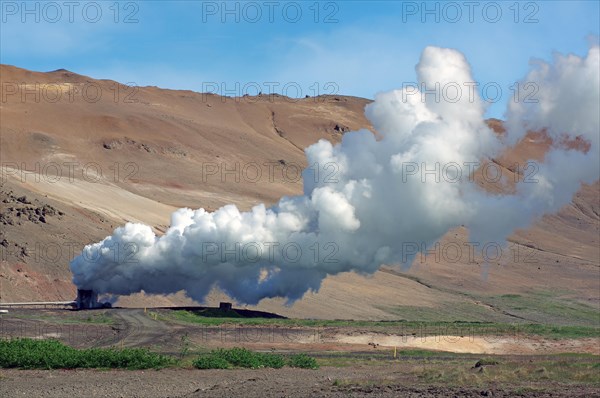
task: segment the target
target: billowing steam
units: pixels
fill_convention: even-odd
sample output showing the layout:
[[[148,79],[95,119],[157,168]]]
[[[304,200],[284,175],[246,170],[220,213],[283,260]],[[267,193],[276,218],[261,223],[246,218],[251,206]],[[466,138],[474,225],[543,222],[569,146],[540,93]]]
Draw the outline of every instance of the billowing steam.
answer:
[[[365,130],[345,134],[338,146],[322,140],[306,149],[309,168],[303,172],[304,196],[282,198],[273,208],[258,204],[248,212],[241,212],[233,205],[227,205],[212,213],[204,210],[181,209],[172,214],[170,230],[158,238],[147,225],[127,223],[101,242],[86,246],[83,252],[71,262],[74,283],[80,288],[108,294],[126,295],[137,292],[164,294],[185,290],[191,298],[201,302],[215,285],[239,302],[254,304],[267,297],[284,297],[293,302],[309,290],[317,290],[325,276],[348,271],[372,274],[383,264],[410,264],[415,252],[407,253],[404,242],[424,242],[430,246],[454,226],[465,225],[477,241],[503,241],[515,228],[527,226],[534,218],[568,203],[582,182],[591,183],[599,179],[599,71],[599,46],[592,46],[586,58],[557,55],[553,64],[539,63],[524,80],[537,86],[537,103],[512,102],[507,115],[509,130],[505,136],[497,136],[484,122],[485,103],[474,89],[470,68],[464,56],[455,50],[429,47],[424,50],[416,69],[420,88],[461,86],[463,95],[450,99],[429,94],[423,96],[413,87],[380,94],[365,110],[379,137]],[[514,194],[492,195],[479,188],[467,178],[480,161],[498,154],[524,137],[526,129],[543,129],[558,143],[550,150],[536,175],[537,183],[519,183]],[[578,136],[590,145],[587,151],[561,149],[559,143]],[[435,178],[436,169],[444,178]],[[115,256],[115,248],[122,252]]]

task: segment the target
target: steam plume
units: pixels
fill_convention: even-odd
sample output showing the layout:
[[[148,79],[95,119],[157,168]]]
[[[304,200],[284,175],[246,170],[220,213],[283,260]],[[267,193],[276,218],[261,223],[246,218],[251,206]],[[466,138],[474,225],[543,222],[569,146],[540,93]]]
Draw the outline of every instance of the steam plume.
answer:
[[[523,80],[538,86],[538,103],[510,103],[507,115],[508,133],[500,138],[484,123],[485,104],[476,91],[467,96],[465,90],[473,82],[470,67],[463,55],[455,50],[429,47],[424,50],[416,69],[420,84],[428,88],[456,84],[463,88],[463,95],[455,101],[436,100],[435,95],[419,95],[409,88],[378,94],[374,102],[367,106],[366,114],[380,137],[367,130],[346,133],[338,146],[322,140],[306,149],[308,165],[318,164],[303,173],[304,195],[282,199],[273,207],[258,205],[248,212],[241,212],[232,204],[211,213],[204,210],[178,209],[171,217],[171,226],[163,236],[157,237],[147,225],[127,223],[101,242],[89,245],[71,263],[74,283],[80,288],[121,295],[139,292],[166,294],[184,290],[193,299],[201,302],[213,287],[217,286],[239,302],[254,304],[267,297],[286,297],[291,303],[310,290],[317,290],[325,276],[350,271],[371,274],[383,264],[410,264],[415,253],[407,254],[403,242],[425,242],[430,246],[454,226],[465,225],[476,239],[482,241],[503,241],[515,228],[527,226],[534,218],[568,203],[582,182],[591,183],[599,179],[599,47],[593,46],[585,58],[557,55],[552,64],[539,62]],[[563,149],[558,144],[549,151],[536,176],[538,184],[518,184],[515,194],[491,195],[467,180],[465,166],[495,155],[522,139],[527,129],[543,129],[557,142],[579,136],[590,144],[587,152]],[[461,171],[449,173],[457,179],[435,181],[434,176],[411,175],[415,165],[431,170],[451,163],[459,164]],[[332,165],[333,176],[323,172],[326,165]],[[115,257],[115,248],[121,248],[121,254]],[[122,248],[136,248],[135,254]]]

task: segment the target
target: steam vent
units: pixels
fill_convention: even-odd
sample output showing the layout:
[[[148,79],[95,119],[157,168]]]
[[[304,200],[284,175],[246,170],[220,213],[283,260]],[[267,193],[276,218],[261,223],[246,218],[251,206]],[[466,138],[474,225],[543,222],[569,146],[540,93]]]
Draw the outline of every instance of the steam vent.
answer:
[[[97,293],[92,290],[88,290],[78,289],[77,292],[76,304],[78,309],[91,309],[100,307],[101,305],[98,303],[97,298],[98,297]]]

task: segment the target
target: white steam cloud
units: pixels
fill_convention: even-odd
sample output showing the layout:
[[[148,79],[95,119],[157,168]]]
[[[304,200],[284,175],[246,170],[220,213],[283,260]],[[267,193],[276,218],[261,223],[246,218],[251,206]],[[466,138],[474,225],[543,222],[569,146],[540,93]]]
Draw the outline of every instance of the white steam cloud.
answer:
[[[147,225],[127,223],[101,242],[89,245],[71,263],[74,283],[80,288],[111,294],[124,295],[142,291],[152,294],[166,294],[184,290],[192,298],[201,302],[215,285],[239,302],[254,304],[267,297],[284,297],[293,302],[309,290],[317,290],[325,276],[350,271],[371,274],[383,264],[410,264],[415,253],[407,253],[404,242],[424,242],[431,246],[452,228],[463,224],[481,242],[503,241],[515,228],[527,226],[534,218],[568,203],[582,182],[591,183],[599,179],[599,89],[599,47],[593,46],[586,57],[558,56],[551,65],[540,61],[524,80],[538,87],[537,103],[511,102],[507,116],[508,133],[498,137],[484,122],[485,103],[475,91],[466,95],[473,82],[470,67],[463,55],[455,50],[429,47],[424,50],[416,69],[420,85],[428,89],[456,85],[463,87],[463,95],[450,101],[431,95],[421,95],[410,88],[380,94],[365,110],[379,137],[366,130],[346,133],[338,146],[322,140],[306,149],[309,168],[303,172],[304,196],[283,198],[273,207],[258,205],[248,212],[241,212],[232,204],[211,213],[204,210],[179,209],[171,216],[171,228],[158,238]],[[545,130],[557,143],[548,153],[536,176],[538,183],[519,183],[514,194],[491,195],[467,179],[471,166],[494,156],[523,138],[528,129]],[[578,136],[590,145],[587,151],[563,149],[558,144]],[[444,168],[446,178],[435,181],[434,175],[423,175],[423,169],[432,170]]]

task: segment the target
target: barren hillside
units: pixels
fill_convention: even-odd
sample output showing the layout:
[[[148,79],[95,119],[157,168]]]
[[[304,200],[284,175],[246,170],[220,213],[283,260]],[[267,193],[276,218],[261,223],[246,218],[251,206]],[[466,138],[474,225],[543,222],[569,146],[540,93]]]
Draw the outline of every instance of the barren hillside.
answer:
[[[346,131],[371,127],[363,114],[367,99],[341,96],[326,96],[297,99],[265,95],[237,98],[148,87],[132,88],[109,80],[97,80],[62,70],[40,74],[4,64],[0,68],[2,99],[0,106],[0,136],[2,171],[0,215],[2,261],[0,268],[0,301],[72,299],[76,291],[70,280],[69,261],[84,245],[101,240],[126,221],[145,222],[161,232],[169,225],[170,212],[180,207],[214,209],[231,202],[245,209],[259,202],[272,204],[282,196],[302,193],[300,170],[307,166],[302,149],[322,138],[337,142]],[[261,302],[259,308],[289,316],[321,318],[386,319],[446,318],[515,321],[513,320],[583,322],[587,313],[600,305],[600,198],[598,182],[591,186],[583,186],[567,207],[538,221],[531,228],[515,232],[497,262],[484,262],[479,248],[471,262],[464,251],[458,260],[442,250],[455,242],[462,247],[470,239],[464,227],[448,232],[439,251],[417,259],[409,270],[389,266],[371,276],[343,274],[328,278],[318,293],[310,293],[289,308],[282,300],[270,299]],[[510,179],[523,178],[523,172],[512,165],[542,158],[549,142],[538,134],[531,134],[515,148],[494,160]],[[171,297],[124,297],[119,304],[144,306],[190,303],[182,294]],[[478,179],[481,187],[495,193],[512,188]],[[217,290],[210,297],[211,304],[225,298]],[[501,122],[493,120],[489,123],[502,135]],[[552,305],[540,306],[542,298]]]

